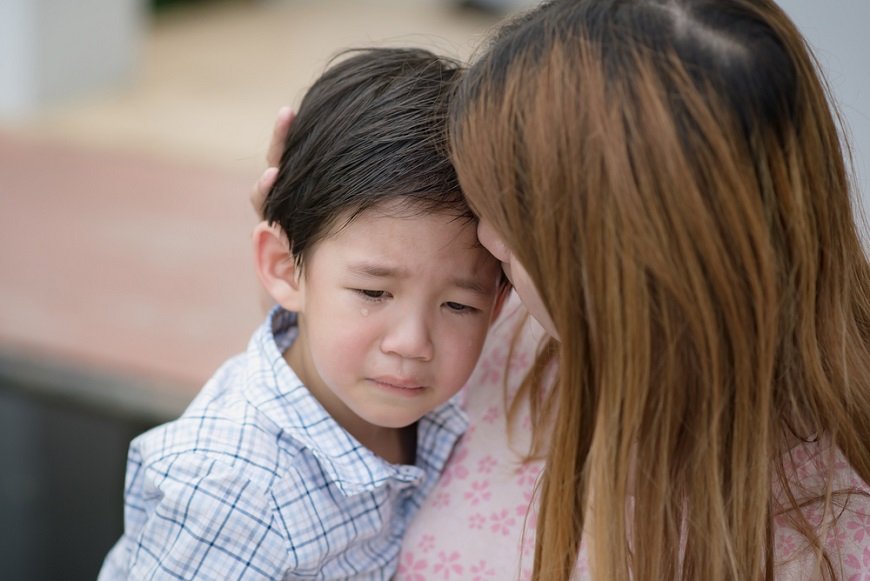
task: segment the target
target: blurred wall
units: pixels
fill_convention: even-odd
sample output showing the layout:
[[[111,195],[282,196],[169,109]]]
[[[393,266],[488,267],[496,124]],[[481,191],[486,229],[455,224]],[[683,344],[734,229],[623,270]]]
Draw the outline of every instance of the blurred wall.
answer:
[[[57,100],[71,98],[124,83],[132,77],[138,56],[146,9],[145,0],[1,0],[0,5],[0,118],[31,113],[39,106]]]
[[[870,3],[866,0],[838,0],[831,2],[822,2],[818,0],[780,0],[780,5],[792,18],[808,40],[821,64],[843,115],[850,135],[859,190],[858,195],[866,212],[870,212],[870,119],[870,37],[866,28],[870,22]],[[865,233],[870,237],[865,223]]]

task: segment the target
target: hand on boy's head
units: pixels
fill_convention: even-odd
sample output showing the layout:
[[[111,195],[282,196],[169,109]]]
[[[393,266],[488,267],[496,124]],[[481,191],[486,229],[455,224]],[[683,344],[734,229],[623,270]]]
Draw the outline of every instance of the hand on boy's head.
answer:
[[[250,196],[251,202],[260,219],[264,219],[264,208],[266,197],[274,184],[278,173],[278,167],[270,166],[265,169],[255,184]]]
[[[296,115],[294,111],[288,106],[284,106],[279,109],[275,123],[273,127],[273,131],[266,158],[268,167],[277,167],[280,163],[289,128]]]
[[[251,202],[259,217],[263,218],[263,208],[266,197],[274,184],[290,125],[295,117],[295,113],[288,105],[280,108],[275,122],[266,157],[267,167],[256,183],[250,195]]]

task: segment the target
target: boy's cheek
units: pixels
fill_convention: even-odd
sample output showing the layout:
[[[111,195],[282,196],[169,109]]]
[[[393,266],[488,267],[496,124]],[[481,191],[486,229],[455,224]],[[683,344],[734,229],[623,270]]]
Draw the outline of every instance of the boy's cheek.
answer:
[[[469,374],[476,364],[483,347],[490,324],[481,316],[482,322],[476,325],[474,330],[463,334],[461,338],[457,338],[453,343],[452,353],[450,357],[456,367],[460,368]]]

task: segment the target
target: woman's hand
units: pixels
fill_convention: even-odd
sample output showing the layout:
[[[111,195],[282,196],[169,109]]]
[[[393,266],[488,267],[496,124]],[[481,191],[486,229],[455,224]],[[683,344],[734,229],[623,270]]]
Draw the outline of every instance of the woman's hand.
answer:
[[[255,184],[250,196],[251,202],[259,217],[263,218],[263,208],[266,196],[272,187],[275,181],[289,128],[296,115],[289,106],[280,107],[274,127],[266,157],[267,167]]]

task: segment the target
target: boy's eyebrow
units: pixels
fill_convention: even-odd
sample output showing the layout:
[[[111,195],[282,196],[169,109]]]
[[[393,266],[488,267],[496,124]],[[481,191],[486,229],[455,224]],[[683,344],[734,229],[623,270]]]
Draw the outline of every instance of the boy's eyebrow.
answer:
[[[406,270],[368,262],[361,262],[349,265],[348,268],[352,273],[363,276],[374,278],[394,278],[399,279],[408,278],[411,274]],[[475,279],[459,276],[451,277],[451,283],[455,286],[478,294],[487,296],[491,294],[488,290]]]
[[[404,278],[409,275],[405,270],[368,262],[351,263],[348,268],[352,272],[363,276],[384,278],[388,277],[393,278]]]

